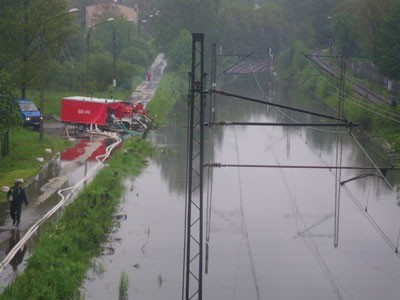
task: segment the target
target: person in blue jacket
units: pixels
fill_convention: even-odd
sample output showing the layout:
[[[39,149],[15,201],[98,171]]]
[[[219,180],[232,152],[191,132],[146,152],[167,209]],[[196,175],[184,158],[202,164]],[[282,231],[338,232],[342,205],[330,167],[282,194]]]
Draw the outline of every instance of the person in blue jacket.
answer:
[[[7,198],[10,204],[10,215],[13,221],[13,225],[17,227],[18,227],[20,223],[21,211],[22,203],[24,202],[27,207],[28,203],[28,202],[25,191],[22,187],[23,180],[22,179],[19,179],[15,180],[15,185],[9,190],[7,194]]]

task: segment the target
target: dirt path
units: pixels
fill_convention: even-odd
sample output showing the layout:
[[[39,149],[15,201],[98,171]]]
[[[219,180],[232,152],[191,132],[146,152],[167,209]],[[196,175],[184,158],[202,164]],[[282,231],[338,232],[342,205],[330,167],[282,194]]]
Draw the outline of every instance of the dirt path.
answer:
[[[143,81],[136,89],[132,94],[132,100],[137,101],[143,101],[145,104],[149,102],[153,96],[158,85],[162,77],[164,71],[167,64],[165,59],[165,55],[161,52],[156,58],[148,71],[150,75],[150,80]]]

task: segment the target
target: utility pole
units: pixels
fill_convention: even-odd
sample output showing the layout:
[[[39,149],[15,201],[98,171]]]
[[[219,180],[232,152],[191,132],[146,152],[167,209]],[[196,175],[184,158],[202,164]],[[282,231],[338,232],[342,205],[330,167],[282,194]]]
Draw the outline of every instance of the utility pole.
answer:
[[[40,119],[39,136],[39,141],[43,141],[44,131],[43,127],[45,108],[44,110],[45,104],[44,94],[45,92],[45,35],[46,27],[47,23],[55,19],[60,18],[66,16],[70,14],[79,12],[79,9],[73,8],[68,11],[64,13],[50,18],[44,21],[41,27],[40,34],[40,78],[41,82],[40,89],[40,107],[41,113],[43,117]]]
[[[45,81],[45,24],[44,24],[41,31],[40,32],[40,68],[41,72],[40,73],[41,80],[40,93],[40,108],[42,116],[40,120],[39,137],[39,141],[43,141],[44,131],[43,125],[44,119],[44,107],[45,99],[44,101]]]
[[[341,184],[341,176],[342,156],[343,134],[339,132],[337,135],[336,152],[336,166],[340,166],[335,171],[335,194],[334,217],[334,247],[338,247],[339,239],[340,200]],[[344,46],[342,49],[341,60],[340,78],[339,87],[339,93],[338,114],[338,118],[342,118],[344,111],[344,100],[345,96],[344,92],[345,88],[345,81],[346,59],[345,55],[346,49]]]
[[[113,98],[115,98],[115,95],[116,83],[117,85],[116,80],[116,36],[115,25],[113,28],[112,42],[113,54]]]
[[[274,67],[273,68],[274,62],[274,58],[272,49],[270,46],[269,50],[270,66],[270,73],[269,90],[269,96],[271,101],[273,94],[273,81],[274,71],[273,73]]]
[[[90,60],[90,46],[91,30],[95,28],[97,26],[99,26],[108,22],[114,21],[114,18],[108,18],[108,19],[102,22],[97,24],[93,24],[93,25],[87,28],[86,43],[86,95],[89,96],[90,94],[89,72]]]
[[[2,146],[2,148],[1,152],[2,156],[7,156],[9,153],[9,129],[7,128],[4,134]]]

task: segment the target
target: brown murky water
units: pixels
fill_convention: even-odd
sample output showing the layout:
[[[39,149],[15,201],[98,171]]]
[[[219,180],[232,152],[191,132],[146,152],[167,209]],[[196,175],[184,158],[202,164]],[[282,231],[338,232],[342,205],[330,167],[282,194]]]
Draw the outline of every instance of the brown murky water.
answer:
[[[400,293],[400,285],[396,282],[400,275],[400,258],[388,244],[397,245],[400,226],[400,209],[396,193],[389,189],[382,179],[371,176],[347,183],[341,193],[339,247],[333,247],[333,233],[335,177],[333,171],[328,169],[220,168],[214,170],[209,243],[210,250],[209,273],[204,276],[204,299],[308,299],[374,299],[394,300]],[[138,178],[126,181],[127,190],[119,213],[127,215],[111,236],[109,245],[114,251],[97,259],[82,289],[86,299],[117,299],[121,274],[126,274],[129,281],[127,290],[128,300],[181,299],[185,182],[186,132],[183,121],[178,120],[176,124],[154,133],[152,137],[154,143],[160,146],[160,155],[150,160],[146,169]],[[216,162],[236,164],[294,165],[335,165],[336,136],[330,130],[255,126],[218,128],[215,133],[214,154]],[[218,119],[265,122],[282,121],[281,113],[251,105],[221,100]],[[343,166],[370,166],[364,153],[346,133],[343,148]],[[359,170],[343,170],[342,181],[360,174]],[[397,186],[398,173],[388,172],[392,184]],[[389,243],[382,238],[382,231],[389,239]],[[251,93],[243,87],[240,94]],[[365,216],[366,207],[371,218]],[[373,222],[379,225],[379,232]],[[293,104],[301,107],[304,103]],[[318,107],[312,104],[315,111]],[[300,117],[292,114],[292,118]]]

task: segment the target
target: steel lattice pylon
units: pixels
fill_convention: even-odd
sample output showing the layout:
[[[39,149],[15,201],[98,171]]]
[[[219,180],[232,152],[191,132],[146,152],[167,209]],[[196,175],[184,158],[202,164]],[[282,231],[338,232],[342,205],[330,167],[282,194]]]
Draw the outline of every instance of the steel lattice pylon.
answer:
[[[204,35],[200,33],[193,33],[192,38],[192,66],[190,76],[190,91],[188,141],[187,174],[186,206],[185,243],[183,285],[183,291],[182,296],[184,300],[195,299],[202,300],[203,258],[203,163],[204,159],[203,155],[204,143],[204,100],[205,94],[204,87],[205,83],[204,62]]]

